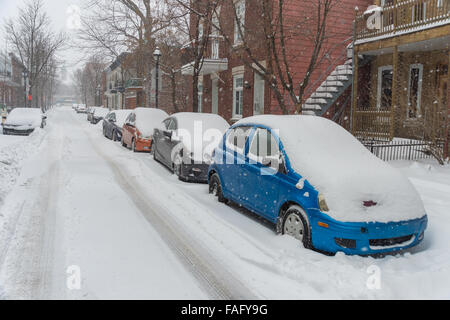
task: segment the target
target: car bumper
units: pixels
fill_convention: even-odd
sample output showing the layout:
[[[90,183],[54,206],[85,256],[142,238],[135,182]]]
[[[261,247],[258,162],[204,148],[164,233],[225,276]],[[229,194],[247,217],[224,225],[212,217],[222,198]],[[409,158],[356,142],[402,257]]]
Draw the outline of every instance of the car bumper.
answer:
[[[140,152],[149,152],[151,151],[151,147],[152,143],[151,139],[138,139],[136,143],[136,150]]]
[[[14,135],[27,136],[31,134],[35,129],[34,128],[32,129],[20,130],[16,129],[6,128],[4,126],[3,130],[3,134],[6,135]]]
[[[332,253],[341,252],[350,255],[372,255],[390,253],[410,248],[419,244],[424,238],[424,233],[427,226],[428,220],[426,215],[419,219],[398,222],[380,223],[375,222],[371,223],[338,222],[330,219],[326,220],[325,215],[321,214],[318,217],[311,219],[312,244],[317,249]]]
[[[208,182],[208,178],[209,164],[201,163],[202,164],[197,164],[193,163],[195,164],[183,164],[182,167],[182,177],[184,177],[187,181],[204,183]]]

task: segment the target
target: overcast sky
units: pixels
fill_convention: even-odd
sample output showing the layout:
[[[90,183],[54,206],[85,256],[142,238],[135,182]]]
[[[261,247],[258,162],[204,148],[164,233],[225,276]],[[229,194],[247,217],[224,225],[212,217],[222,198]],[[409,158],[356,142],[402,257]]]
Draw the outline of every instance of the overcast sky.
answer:
[[[52,25],[56,33],[60,31],[65,31],[69,36],[73,36],[74,17],[77,10],[76,8],[81,8],[83,0],[43,0],[45,10],[52,21]],[[26,0],[0,0],[0,49],[2,52],[5,48],[6,44],[4,38],[4,27],[3,27],[5,19],[17,17],[18,12],[20,7],[23,6]],[[76,64],[82,55],[75,50],[71,49],[61,53],[61,58],[65,60],[68,73],[72,72],[77,66]],[[68,75],[68,80],[70,80],[70,75]],[[10,47],[7,51],[11,51]]]

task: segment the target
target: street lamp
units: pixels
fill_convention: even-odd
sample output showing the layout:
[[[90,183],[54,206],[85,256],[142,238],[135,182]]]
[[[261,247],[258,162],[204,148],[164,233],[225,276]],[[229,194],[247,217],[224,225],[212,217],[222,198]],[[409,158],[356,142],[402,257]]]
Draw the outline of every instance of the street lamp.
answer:
[[[22,76],[23,74],[24,82],[24,96],[25,100],[24,98],[25,107],[27,107],[27,80],[29,73],[28,75],[28,71],[27,69],[23,69]]]
[[[161,55],[162,55],[160,50],[157,46],[153,54],[153,55],[156,61],[155,74],[155,105],[157,109],[159,106],[159,82],[159,67],[160,59]]]
[[[99,84],[96,89],[97,102],[97,106],[101,106],[101,94],[100,96],[101,91],[101,87]]]

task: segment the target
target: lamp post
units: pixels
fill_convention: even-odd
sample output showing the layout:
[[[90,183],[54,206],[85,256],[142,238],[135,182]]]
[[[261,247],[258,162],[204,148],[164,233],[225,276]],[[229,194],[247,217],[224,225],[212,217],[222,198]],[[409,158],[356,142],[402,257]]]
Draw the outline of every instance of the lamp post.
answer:
[[[101,88],[99,84],[96,89],[97,105],[97,106],[101,106],[101,100],[100,98]]]
[[[28,71],[27,69],[23,69],[22,76],[23,74],[24,82],[24,99],[25,107],[29,106],[28,105],[27,100],[28,100],[27,93],[27,85]]]
[[[161,55],[162,55],[160,50],[157,46],[153,54],[153,55],[156,61],[155,72],[155,107],[158,108],[159,106],[159,67],[160,59]]]

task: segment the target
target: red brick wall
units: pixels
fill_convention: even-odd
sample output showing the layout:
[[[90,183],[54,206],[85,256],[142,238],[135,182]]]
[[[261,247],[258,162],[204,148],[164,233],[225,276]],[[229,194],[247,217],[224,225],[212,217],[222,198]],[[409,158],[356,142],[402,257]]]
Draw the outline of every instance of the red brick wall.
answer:
[[[328,21],[329,37],[324,45],[325,50],[330,51],[329,59],[325,59],[314,72],[310,81],[311,86],[321,76],[326,77],[325,70],[333,70],[336,65],[341,64],[346,60],[334,61],[343,54],[346,46],[352,41],[354,10],[357,5],[360,9],[366,9],[374,0],[337,0]],[[221,42],[220,57],[228,59],[228,70],[219,74],[219,114],[229,121],[232,117],[233,81],[232,68],[243,65],[242,59],[235,54]],[[302,41],[300,36],[296,36],[297,41],[290,41],[287,45],[287,50],[294,83],[300,83],[304,78],[310,59],[312,51],[312,45],[310,41]],[[286,2],[286,12],[285,21],[294,24],[304,18],[304,15],[311,15],[315,1],[307,0],[291,0]],[[243,117],[253,115],[254,74],[251,68],[245,67],[244,80],[249,82],[250,88],[244,90],[244,106]],[[234,31],[234,16],[230,2],[226,0],[221,9],[221,24],[227,34],[232,35]],[[266,83],[265,94],[265,113],[280,114],[281,110],[275,97]],[[210,112],[212,107],[211,82],[210,76],[205,76],[203,83],[204,90],[203,97],[203,112]],[[246,27],[251,26],[253,22],[261,19],[261,15],[251,4],[254,0],[247,0],[246,9]],[[252,51],[260,54],[259,61],[266,60],[264,50],[257,50],[262,40],[256,38],[251,41],[253,47]],[[291,114],[294,109],[289,96],[285,96],[285,100],[290,106]],[[188,109],[192,110],[192,85],[190,84],[189,97],[191,104]],[[310,23],[311,28],[310,32],[313,32],[314,23]],[[314,86],[319,86],[322,81],[318,81]],[[311,88],[309,92],[313,92],[316,88]],[[190,82],[193,77],[188,77]]]

